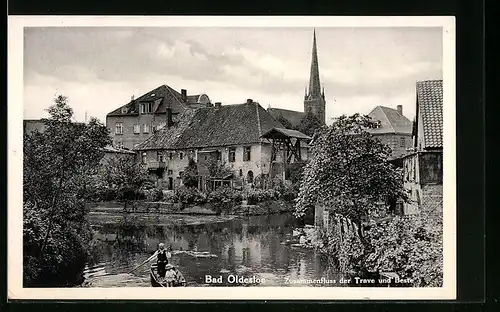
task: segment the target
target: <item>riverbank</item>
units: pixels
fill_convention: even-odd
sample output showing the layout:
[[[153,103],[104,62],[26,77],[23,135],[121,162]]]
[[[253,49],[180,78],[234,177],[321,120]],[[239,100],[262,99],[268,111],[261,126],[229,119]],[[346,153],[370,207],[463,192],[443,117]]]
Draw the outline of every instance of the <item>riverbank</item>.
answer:
[[[88,203],[87,207],[92,214],[105,213],[129,213],[152,214],[169,214],[192,215],[240,215],[247,216],[266,215],[286,213],[290,213],[294,211],[294,203],[282,200],[267,200],[251,205],[247,204],[246,201],[232,206],[226,211],[222,213],[218,213],[216,207],[213,203],[209,203],[200,205],[188,205],[180,203],[160,202],[136,201],[127,204],[119,202],[108,202]]]

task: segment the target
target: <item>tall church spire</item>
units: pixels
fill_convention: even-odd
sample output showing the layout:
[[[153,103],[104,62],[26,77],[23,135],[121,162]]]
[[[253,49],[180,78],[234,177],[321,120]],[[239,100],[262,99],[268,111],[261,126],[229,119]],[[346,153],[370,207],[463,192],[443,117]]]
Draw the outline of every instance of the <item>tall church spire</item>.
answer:
[[[311,63],[310,79],[309,84],[309,95],[316,96],[322,95],[321,94],[321,90],[319,74],[319,69],[317,52],[316,37],[315,30],[314,28],[313,35],[312,60]]]
[[[306,94],[304,100],[304,112],[314,114],[318,118],[320,122],[325,123],[326,103],[324,93],[324,87],[322,91],[320,81],[319,72],[319,68],[317,50],[315,29],[314,28],[313,37],[313,41],[312,56],[310,76],[309,85],[309,91],[306,87]]]

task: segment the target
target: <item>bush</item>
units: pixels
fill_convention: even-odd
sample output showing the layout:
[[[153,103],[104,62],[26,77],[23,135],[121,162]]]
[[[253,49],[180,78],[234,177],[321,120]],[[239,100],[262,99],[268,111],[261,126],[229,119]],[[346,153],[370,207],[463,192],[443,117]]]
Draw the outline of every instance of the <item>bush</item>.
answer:
[[[208,202],[212,204],[217,214],[224,213],[228,213],[234,205],[240,204],[243,198],[241,191],[235,190],[229,187],[222,187],[208,194]]]
[[[247,193],[246,195],[248,204],[253,205],[257,204],[257,203],[269,200],[279,199],[279,192],[273,189],[266,190],[258,189],[250,189]]]
[[[159,188],[154,188],[150,189],[144,190],[144,195],[147,201],[162,201],[163,199],[163,191]]]
[[[175,203],[192,204],[202,204],[206,202],[206,195],[199,191],[198,189],[194,188],[193,188],[182,187],[177,189],[174,193],[173,199]]]

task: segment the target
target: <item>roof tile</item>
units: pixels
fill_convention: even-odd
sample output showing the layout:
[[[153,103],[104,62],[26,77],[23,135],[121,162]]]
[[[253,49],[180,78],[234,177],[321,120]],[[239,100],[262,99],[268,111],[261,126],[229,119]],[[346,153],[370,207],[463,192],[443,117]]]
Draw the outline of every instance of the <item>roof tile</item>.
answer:
[[[436,148],[443,148],[443,80],[429,80],[427,81],[418,81],[416,85],[417,93],[417,105],[422,121],[424,135],[423,144],[423,149]]]

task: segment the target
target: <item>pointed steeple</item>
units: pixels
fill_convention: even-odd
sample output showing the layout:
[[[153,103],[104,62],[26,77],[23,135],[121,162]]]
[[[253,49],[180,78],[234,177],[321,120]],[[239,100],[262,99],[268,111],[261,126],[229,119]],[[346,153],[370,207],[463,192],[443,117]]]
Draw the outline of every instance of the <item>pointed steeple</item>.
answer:
[[[315,30],[314,28],[313,35],[312,60],[311,63],[310,79],[309,84],[309,94],[313,96],[317,96],[321,95],[321,88],[319,74],[319,69],[317,51],[317,50]]]

